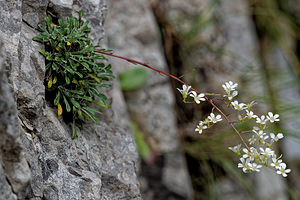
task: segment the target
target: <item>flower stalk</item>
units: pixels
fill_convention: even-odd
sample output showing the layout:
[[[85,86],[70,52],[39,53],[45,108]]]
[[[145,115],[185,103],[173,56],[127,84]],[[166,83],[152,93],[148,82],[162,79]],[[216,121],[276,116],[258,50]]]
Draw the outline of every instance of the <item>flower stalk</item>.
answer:
[[[96,49],[95,52],[106,55],[124,60],[128,62],[141,65],[148,68],[161,74],[163,74],[179,82],[187,87],[188,87],[188,83],[187,85],[185,82],[178,78],[166,72],[160,70],[145,63],[132,59],[117,55],[113,53],[104,51],[102,50]],[[208,103],[209,102],[213,107],[215,109],[221,114],[233,129],[234,131],[239,137],[243,143],[246,148],[250,151],[250,149],[249,147],[244,140],[237,129],[235,127],[230,121],[229,119],[224,112],[217,107],[213,102],[213,101],[206,96],[204,96],[204,97]],[[202,94],[199,91],[191,87],[190,89],[194,91],[199,94]],[[215,95],[212,93],[207,93],[210,95]],[[204,94],[206,94],[205,92]]]

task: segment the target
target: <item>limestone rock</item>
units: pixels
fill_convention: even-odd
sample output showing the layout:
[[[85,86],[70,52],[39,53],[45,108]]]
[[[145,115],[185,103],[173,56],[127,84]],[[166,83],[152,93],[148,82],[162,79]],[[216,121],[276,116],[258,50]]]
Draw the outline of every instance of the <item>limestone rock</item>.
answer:
[[[131,132],[128,126],[126,111],[124,107],[114,107],[108,112],[112,115],[104,115],[98,124],[89,123],[85,124],[82,130],[78,130],[78,139],[71,140],[71,127],[58,117],[55,109],[49,107],[45,99],[45,89],[43,84],[45,69],[45,61],[38,51],[44,47],[39,43],[32,41],[32,37],[38,34],[37,23],[45,17],[48,9],[61,16],[76,15],[76,11],[83,10],[87,19],[91,21],[90,25],[95,42],[99,42],[104,34],[102,26],[106,11],[105,1],[52,1],[42,0],[40,1],[0,1],[0,38],[3,42],[4,53],[0,56],[2,63],[5,55],[5,65],[0,65],[0,130],[1,138],[8,138],[1,141],[0,147],[1,151],[0,161],[0,199],[29,199],[36,200],[47,199],[51,200],[114,199],[141,199],[138,182],[135,171],[135,163],[137,159],[136,146]],[[117,83],[111,92],[107,92],[111,97],[110,101],[114,104],[124,104]],[[13,89],[10,95],[8,87]],[[10,82],[5,81],[7,75]],[[114,120],[108,117],[115,116]],[[123,125],[117,122],[124,121]],[[121,117],[120,113],[126,113]]]

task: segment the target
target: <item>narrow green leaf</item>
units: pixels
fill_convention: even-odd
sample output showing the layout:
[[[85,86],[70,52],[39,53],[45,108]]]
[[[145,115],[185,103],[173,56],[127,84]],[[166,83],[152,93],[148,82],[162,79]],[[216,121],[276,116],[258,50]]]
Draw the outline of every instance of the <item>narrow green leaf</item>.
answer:
[[[53,59],[51,56],[47,56],[46,59],[50,61],[54,60]]]
[[[75,74],[76,74],[81,78],[83,78],[83,75],[80,73],[76,71],[75,70]]]
[[[62,59],[60,57],[56,56],[55,58],[55,62],[56,61],[60,63],[62,62]]]
[[[41,24],[38,24],[38,27],[43,31],[48,33],[47,29],[46,28],[46,27]]]
[[[109,88],[113,85],[109,84],[99,84],[98,86],[102,87]]]
[[[65,80],[67,84],[70,84],[70,78],[67,76],[65,76]]]
[[[85,109],[92,113],[97,113],[95,112],[102,114],[102,111],[100,109],[89,107],[84,107],[84,109]]]
[[[90,97],[86,96],[74,95],[73,97],[86,100],[89,101],[91,101],[94,100]]]
[[[54,100],[54,105],[56,105],[56,107],[59,103],[60,99],[60,91],[58,91],[58,93],[55,99]]]
[[[80,20],[83,16],[83,11],[79,11],[79,18]]]
[[[97,88],[90,88],[90,92],[91,90],[93,94],[98,97],[101,101],[105,103],[107,98],[106,96],[98,91]]]
[[[69,92],[81,95],[84,95],[84,91],[80,90],[68,90]]]
[[[52,64],[52,69],[56,71],[58,70],[58,67],[56,63],[54,61]]]
[[[84,55],[84,53],[93,52],[95,49],[95,47],[90,45],[90,46],[87,47],[81,51]]]
[[[70,100],[73,105],[77,108],[80,109],[81,107],[79,103],[73,98],[70,99]]]
[[[72,70],[69,66],[65,65],[64,64],[64,68],[69,72],[72,74],[74,74],[74,70]]]
[[[86,109],[82,109],[82,111],[92,119],[95,123],[98,122],[98,118],[95,117],[95,115]]]
[[[46,56],[46,54],[44,50],[40,49],[39,52],[40,53],[45,56]]]
[[[73,119],[73,132],[72,139],[75,139],[77,137],[77,133],[76,126],[75,119]]]
[[[99,101],[93,100],[92,102],[99,106],[100,106],[104,108],[109,108],[109,105],[105,103]]]
[[[36,36],[31,39],[38,42],[43,42],[43,40],[40,36]]]
[[[65,102],[67,112],[70,112],[71,111],[71,107],[70,107],[69,103],[64,95],[63,94],[64,104]]]
[[[88,64],[84,62],[80,63],[89,71],[91,71],[91,70]]]

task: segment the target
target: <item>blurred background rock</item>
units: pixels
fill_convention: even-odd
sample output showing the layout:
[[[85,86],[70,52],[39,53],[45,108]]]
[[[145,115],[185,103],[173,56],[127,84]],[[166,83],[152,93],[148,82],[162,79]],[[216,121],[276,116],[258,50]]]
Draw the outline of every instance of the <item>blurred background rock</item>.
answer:
[[[238,160],[226,147],[241,143],[225,122],[199,136],[194,131],[196,124],[211,112],[211,107],[204,103],[197,105],[182,103],[182,97],[176,89],[182,86],[176,82],[147,69],[147,79],[140,87],[123,91],[130,117],[135,126],[134,131],[144,136],[136,138],[141,157],[139,172],[142,195],[144,199],[293,199],[300,199],[298,167],[300,144],[298,139],[300,135],[299,117],[300,111],[299,81],[300,76],[299,53],[299,16],[300,2],[296,0],[225,0],[109,0],[108,5],[108,15],[105,25],[108,49],[112,49],[118,54],[143,61],[179,77],[201,91],[222,93],[221,84],[229,80],[239,83],[239,100],[246,102],[254,100],[259,103],[253,108],[260,114],[272,111],[281,115],[281,121],[274,131],[285,133],[285,139],[277,147],[292,170],[289,178],[283,178],[264,168],[261,173],[248,175],[242,173],[237,167]],[[138,67],[126,62],[112,60],[118,74],[122,74],[130,69]]]

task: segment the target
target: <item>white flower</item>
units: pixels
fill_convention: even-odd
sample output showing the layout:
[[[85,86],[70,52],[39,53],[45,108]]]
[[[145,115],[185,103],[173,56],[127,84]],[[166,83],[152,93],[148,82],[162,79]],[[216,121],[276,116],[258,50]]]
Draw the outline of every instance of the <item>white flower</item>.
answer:
[[[235,153],[238,154],[240,152],[241,144],[231,147],[228,147],[228,149],[229,149]]]
[[[229,101],[230,100],[231,101],[234,97],[238,95],[238,91],[234,91],[231,93],[226,94],[228,95],[224,95],[224,97],[227,97]]]
[[[259,117],[257,115],[253,115],[255,114],[251,111],[247,110],[246,109],[247,119],[255,118]]]
[[[282,133],[278,133],[276,136],[274,133],[270,133],[270,136],[272,140],[271,139],[272,143],[275,142],[279,141],[278,140],[283,138],[284,137]]]
[[[250,159],[249,158],[245,160],[244,158],[240,158],[241,163],[238,163],[238,168],[244,168],[242,169],[244,173],[246,173],[250,171],[250,164],[249,166],[250,162]]]
[[[210,120],[207,118],[205,119],[204,119],[203,123],[209,125],[210,124]]]
[[[261,130],[260,129],[257,133],[257,131],[253,129],[252,131],[255,133],[258,139],[258,143],[261,144],[265,144],[265,140],[269,138],[270,137],[265,134],[267,133],[265,133]]]
[[[234,82],[230,81],[228,82],[227,82],[221,86],[224,88],[224,89],[226,93],[227,94],[223,96],[226,97],[227,97],[230,102],[234,97],[238,95],[238,91],[235,91],[235,88],[239,85],[236,83],[232,83]]]
[[[290,173],[291,171],[291,169],[286,169],[286,164],[285,163],[281,163],[280,166],[280,167],[277,172],[277,174],[282,174],[283,177],[287,177],[287,173]]]
[[[265,117],[265,115],[260,116],[262,117],[257,117],[256,119],[256,123],[260,124],[261,125],[267,124],[265,123],[269,120]]]
[[[242,103],[239,104],[238,101],[235,101],[230,103],[232,104],[234,109],[240,111],[244,109],[245,109],[246,104]]]
[[[215,116],[214,113],[211,113],[209,117],[208,115],[208,119],[211,121],[209,122],[216,123],[219,121],[222,121],[221,115],[219,115]]]
[[[239,113],[238,118],[239,122],[243,122],[244,119]]]
[[[185,84],[184,86],[183,84],[182,89],[177,88],[182,95],[185,100],[187,97],[191,92],[189,91],[191,87],[192,86],[188,86],[188,88]]]
[[[194,98],[194,101],[198,104],[200,104],[200,101],[205,101],[205,98],[202,97],[206,96],[202,93],[198,95],[197,94],[195,91],[191,91],[191,92],[190,96]]]
[[[262,156],[266,158],[269,157],[274,156],[275,155],[273,150],[269,148],[267,148],[264,150],[261,146],[260,151],[261,155],[264,155]]]
[[[269,165],[275,168],[276,169],[280,169],[280,165],[282,162],[282,160],[281,159],[277,159],[273,157],[272,159],[272,163]]]
[[[232,91],[236,89],[235,88],[239,85],[236,83],[232,83],[234,82],[230,81],[228,82],[227,82],[224,84],[222,86],[227,94],[228,94]]]
[[[254,106],[252,105],[258,104],[254,101],[251,101],[250,103],[246,105],[246,109],[249,110]]]
[[[204,129],[207,129],[207,127],[204,123],[203,121],[200,121],[195,130],[197,133],[198,131],[200,135]]]
[[[241,157],[245,158],[249,158],[251,162],[252,161],[253,161],[256,154],[256,152],[254,148],[252,147],[251,147],[249,152],[248,149],[244,148],[243,150],[245,154]]]
[[[254,172],[255,171],[259,172],[261,167],[263,166],[261,165],[259,165],[255,163],[249,163],[250,169],[250,170]]]
[[[253,136],[248,140],[250,145],[254,144],[256,142],[256,138]]]
[[[264,136],[267,134],[265,133],[261,130],[260,129],[257,133],[257,131],[253,129],[252,131],[256,134],[258,139],[263,139],[263,140],[268,138],[268,136]]]
[[[267,119],[268,117],[268,121],[269,119],[271,123],[275,122],[276,121],[280,121],[279,116],[279,114],[272,115],[274,114],[272,112],[268,112]]]

